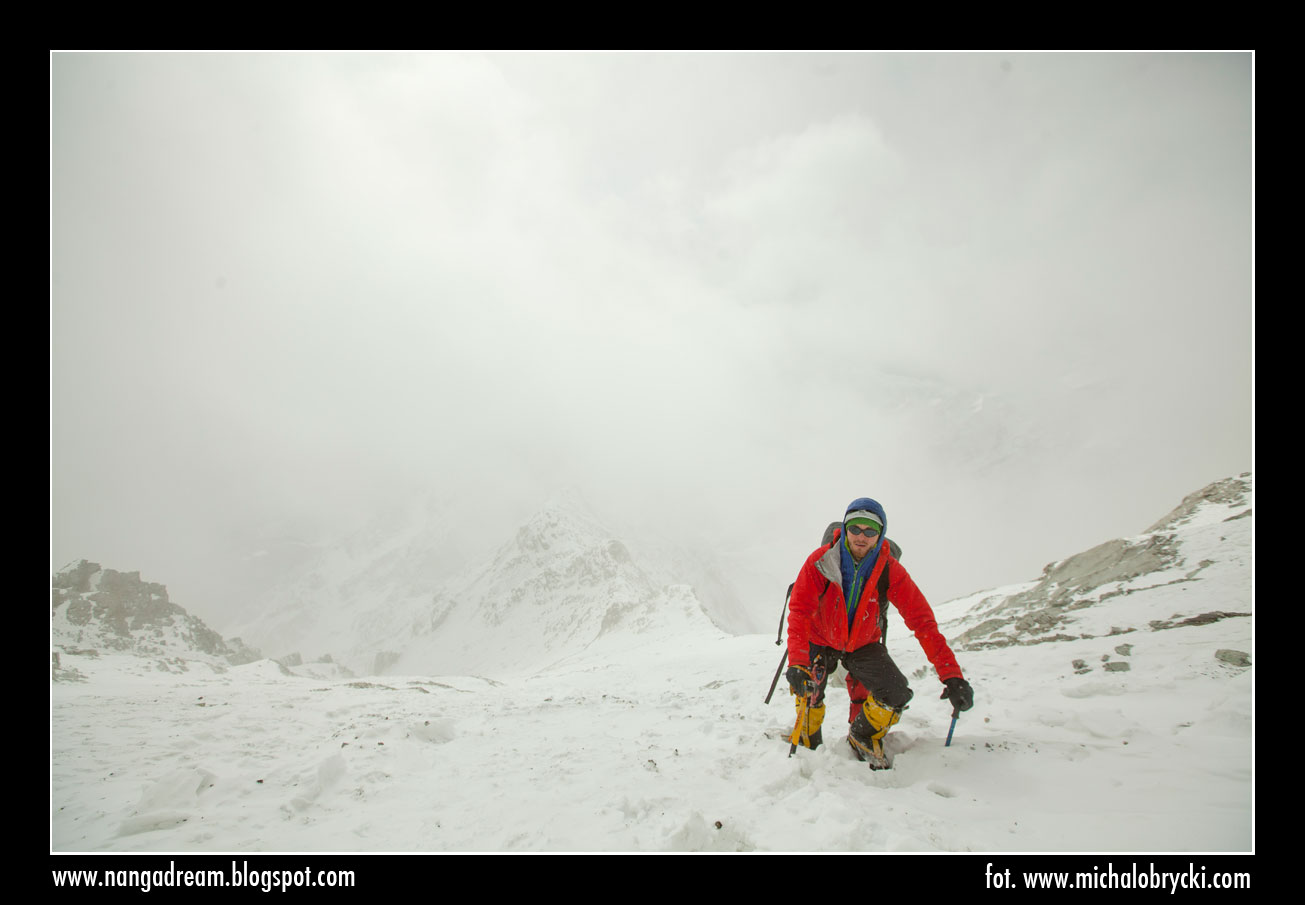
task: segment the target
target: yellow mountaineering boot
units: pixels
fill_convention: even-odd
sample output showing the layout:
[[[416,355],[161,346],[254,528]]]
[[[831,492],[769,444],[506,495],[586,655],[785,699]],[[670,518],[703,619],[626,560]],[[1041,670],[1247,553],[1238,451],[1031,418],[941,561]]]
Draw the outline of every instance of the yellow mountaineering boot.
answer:
[[[821,726],[825,712],[823,693],[825,672],[823,664],[818,663],[813,667],[791,665],[786,674],[795,701],[796,717],[794,728],[790,736],[790,756],[798,745],[812,749],[817,748],[821,743]]]
[[[891,766],[884,752],[882,741],[891,726],[897,723],[901,717],[901,709],[888,707],[877,702],[872,696],[863,702],[861,710],[849,726],[848,742],[858,759],[867,763],[872,770],[886,769]]]
[[[795,704],[797,715],[797,720],[790,740],[794,744],[813,749],[817,748],[822,742],[821,733],[821,726],[825,713],[825,705],[808,706],[806,698],[795,696]]]

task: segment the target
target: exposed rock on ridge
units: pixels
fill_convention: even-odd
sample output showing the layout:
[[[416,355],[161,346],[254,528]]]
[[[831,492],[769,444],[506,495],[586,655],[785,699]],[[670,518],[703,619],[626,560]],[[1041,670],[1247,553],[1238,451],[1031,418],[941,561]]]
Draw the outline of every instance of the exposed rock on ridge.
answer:
[[[1237,476],[1213,483],[1185,497],[1181,504],[1162,519],[1147,529],[1147,533],[1176,529],[1191,522],[1201,509],[1214,505],[1228,508],[1230,513],[1225,520],[1251,517],[1252,510],[1249,502],[1253,491],[1252,474],[1248,472]]]
[[[140,572],[119,572],[82,559],[56,574],[52,580],[52,644],[68,652],[104,649],[179,660],[201,659],[214,664],[240,665],[262,657],[237,639],[227,640],[183,608],[169,600],[165,585],[141,580]]]
[[[1207,624],[1226,618],[1249,617],[1249,564],[1241,561],[1249,546],[1253,489],[1252,475],[1247,473],[1211,484],[1185,498],[1181,504],[1142,535],[1113,540],[1045,567],[1042,576],[1030,584],[977,596],[961,623],[969,626],[953,638],[956,646],[962,650],[1056,641]],[[1155,612],[1142,605],[1110,610],[1119,624],[1100,625],[1104,612],[1096,607],[1110,598],[1160,590],[1181,591],[1184,584],[1203,580],[1213,571],[1222,575],[1243,574],[1246,593],[1216,612]],[[1149,598],[1156,606],[1174,606],[1175,596],[1151,594]],[[1129,619],[1121,620],[1117,614],[1132,611]]]

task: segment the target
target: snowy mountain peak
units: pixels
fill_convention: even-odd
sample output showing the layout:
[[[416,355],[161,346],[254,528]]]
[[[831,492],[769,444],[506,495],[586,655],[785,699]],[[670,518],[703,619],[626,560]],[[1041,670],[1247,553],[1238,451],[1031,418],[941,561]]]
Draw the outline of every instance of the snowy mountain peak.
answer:
[[[528,672],[573,655],[601,639],[663,631],[714,635],[718,633],[690,588],[657,581],[629,549],[573,498],[556,498],[524,522],[495,553],[441,588],[430,602],[410,609],[401,624],[386,616],[387,637],[375,639],[387,645],[386,672]],[[486,661],[486,650],[495,652],[492,664]]]
[[[1147,533],[1178,529],[1205,520],[1223,520],[1250,516],[1253,491],[1252,473],[1246,472],[1236,476],[1215,482],[1185,497],[1181,504],[1162,519],[1147,529]]]
[[[535,553],[545,553],[556,550],[577,550],[606,544],[612,541],[611,535],[598,521],[587,508],[577,505],[578,500],[561,497],[555,497],[518,528],[515,537],[515,544],[520,550]]]
[[[461,544],[480,548],[480,556],[462,555],[452,562],[444,539],[460,531],[432,514],[432,521],[394,522],[395,530],[369,532],[364,542],[354,535],[335,547],[325,546],[308,569],[276,591],[258,618],[239,628],[241,634],[280,657],[296,651],[307,659],[328,654],[347,669],[366,674],[446,674],[460,672],[484,675],[533,670],[584,649],[598,640],[665,630],[714,634],[718,632],[686,579],[635,552],[602,523],[578,491],[563,490],[518,524],[502,524],[498,538],[460,535]]]

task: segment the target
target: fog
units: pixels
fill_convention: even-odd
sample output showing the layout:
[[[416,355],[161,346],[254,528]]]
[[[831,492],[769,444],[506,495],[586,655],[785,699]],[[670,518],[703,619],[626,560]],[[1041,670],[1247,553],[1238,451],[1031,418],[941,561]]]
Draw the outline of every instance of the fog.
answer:
[[[172,599],[221,628],[227,610],[248,603],[248,560],[271,538],[328,539],[394,502],[429,495],[492,547],[560,488],[576,488],[636,551],[643,536],[712,548],[767,619],[824,527],[859,495],[879,499],[915,580],[934,601],[1036,576],[1045,563],[1117,536],[1139,533],[1203,484],[1253,468],[1253,58],[1251,54],[651,53],[57,53],[51,54],[50,455],[52,571],[79,557],[167,584]]]

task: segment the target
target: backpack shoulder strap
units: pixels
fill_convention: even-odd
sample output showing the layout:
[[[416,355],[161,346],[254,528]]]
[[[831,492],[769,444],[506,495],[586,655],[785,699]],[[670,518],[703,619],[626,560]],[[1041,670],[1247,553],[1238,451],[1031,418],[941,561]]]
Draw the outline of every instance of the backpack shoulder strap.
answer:
[[[888,624],[888,594],[890,579],[891,564],[886,563],[880,574],[877,587],[879,606],[878,618],[881,637],[881,643],[886,643],[886,635]]]

